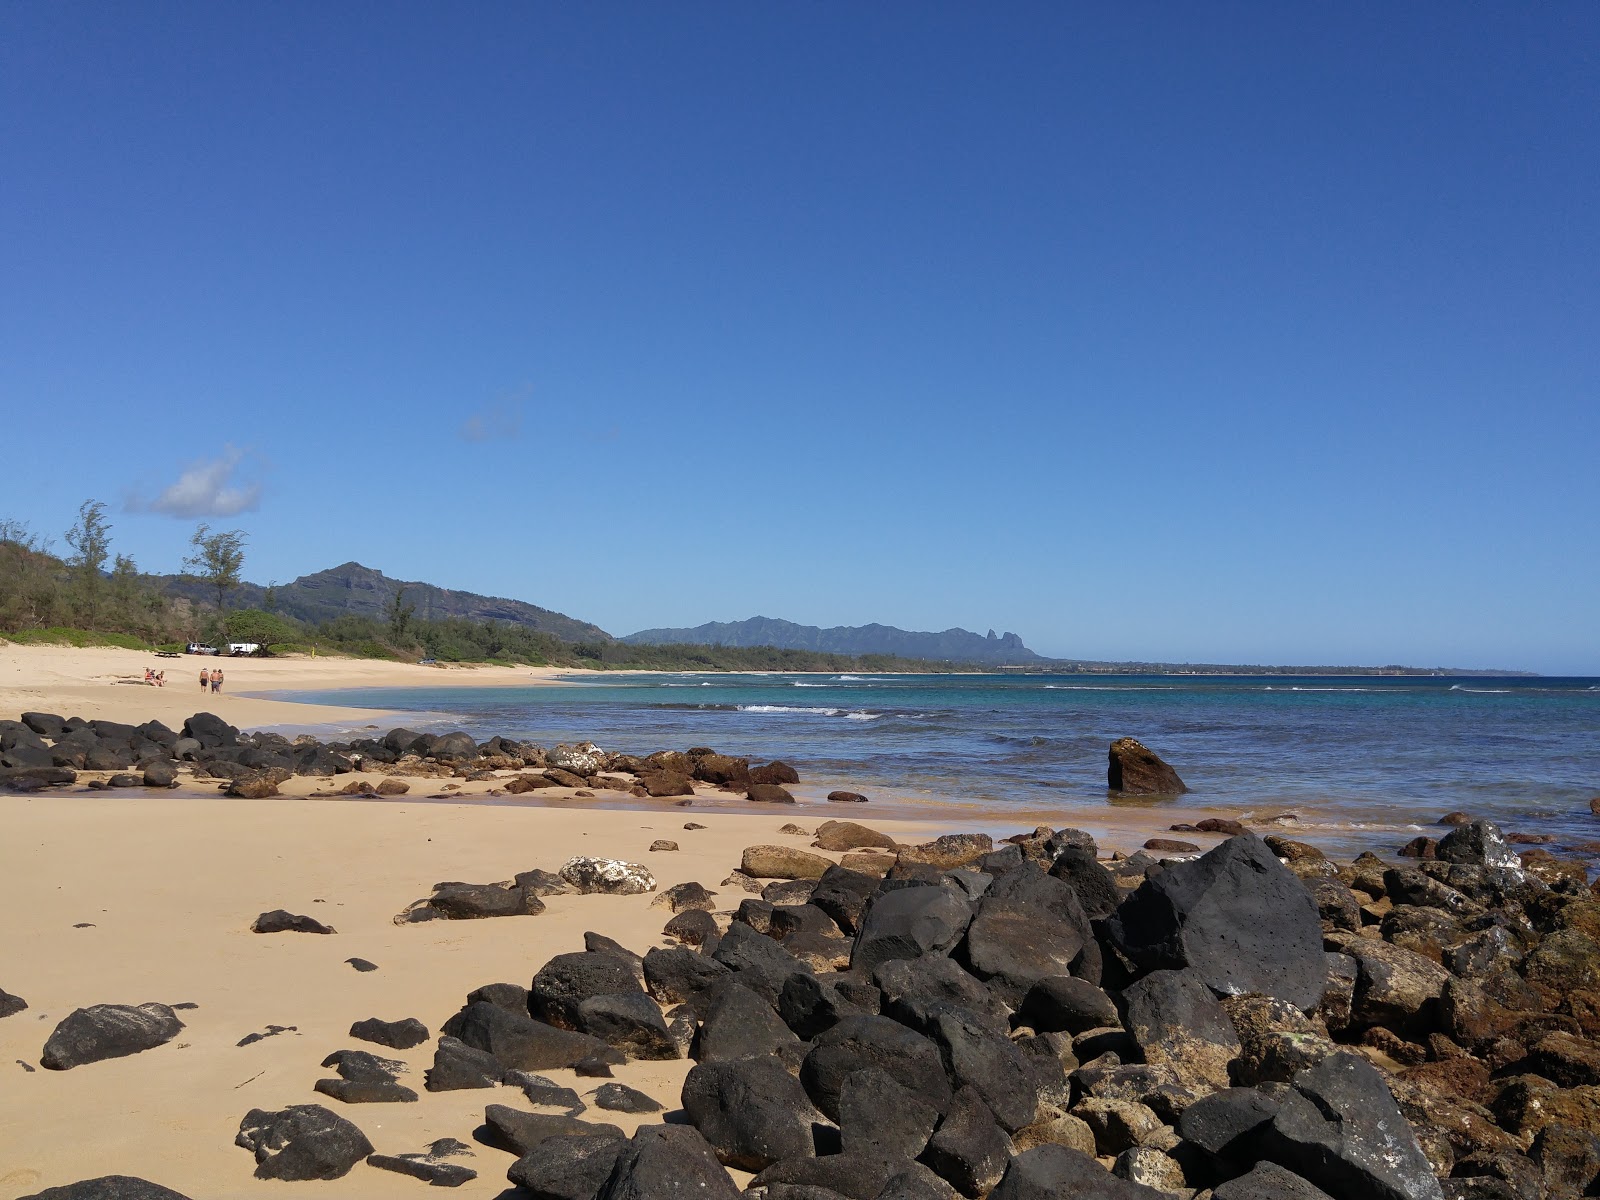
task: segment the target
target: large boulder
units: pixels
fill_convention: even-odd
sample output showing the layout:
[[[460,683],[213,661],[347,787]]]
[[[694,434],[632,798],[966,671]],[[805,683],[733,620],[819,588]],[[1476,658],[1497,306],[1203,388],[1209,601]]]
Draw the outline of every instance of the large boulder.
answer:
[[[537,915],[544,912],[546,906],[537,895],[513,882],[480,884],[456,882],[436,883],[428,906],[447,919],[464,920],[519,915]]]
[[[914,959],[894,959],[878,965],[872,976],[882,996],[880,1007],[883,1013],[920,1032],[933,1035],[941,1013],[957,1009],[997,1032],[1008,1033],[1009,1010],[1001,999],[950,958],[927,956]]]
[[[918,845],[902,846],[896,854],[897,863],[902,866],[930,866],[940,870],[951,870],[968,865],[993,852],[993,841],[989,835],[977,833],[943,835],[930,842]]]
[[[740,1058],[778,1056],[798,1063],[800,1056],[800,1043],[794,1032],[783,1022],[766,999],[733,979],[717,988],[696,1037],[692,1057],[701,1062],[733,1061]]]
[[[1450,978],[1449,972],[1432,960],[1404,947],[1354,934],[1329,934],[1329,945],[1356,960],[1358,972],[1353,996],[1350,1022],[1353,1027],[1385,1026],[1405,1031],[1427,1027]]]
[[[506,1074],[506,1068],[490,1053],[469,1045],[447,1034],[439,1038],[432,1065],[425,1073],[425,1089],[431,1092],[488,1088],[499,1086]]]
[[[954,1096],[923,1156],[926,1163],[961,1194],[970,1198],[986,1196],[1000,1180],[1012,1155],[1013,1146],[978,1092],[973,1087],[962,1087]]]
[[[1036,864],[1028,862],[998,877],[979,904],[966,938],[965,956],[975,974],[989,982],[1012,1006],[1018,1005],[1031,987],[1043,978],[1070,975],[1098,983],[1102,968],[1100,948],[1075,892],[1069,885],[1043,872]]]
[[[939,1013],[932,1036],[938,1043],[947,1075],[957,1089],[970,1088],[977,1093],[997,1123],[1008,1132],[1014,1132],[1033,1121],[1038,1107],[1036,1075],[1026,1056],[1014,1043],[970,1015],[951,1010]]]
[[[1296,1075],[1280,1098],[1280,1106],[1262,1140],[1263,1155],[1310,1181],[1338,1200],[1441,1200],[1443,1193],[1427,1159],[1378,1070],[1363,1058],[1351,1053],[1339,1053]]]
[[[1136,739],[1125,737],[1111,743],[1109,751],[1108,777],[1108,790],[1126,795],[1178,795],[1189,791],[1174,769]]]
[[[186,720],[182,730],[182,736],[197,741],[203,749],[210,750],[222,747],[230,747],[239,745],[239,731],[214,714],[208,713],[197,713]]]
[[[1506,840],[1500,829],[1490,821],[1478,820],[1457,827],[1438,842],[1435,853],[1438,860],[1451,863],[1480,866],[1510,871],[1521,877],[1522,863],[1516,851]]]
[[[43,1048],[40,1064],[49,1070],[65,1070],[95,1062],[139,1053],[167,1043],[184,1028],[171,1007],[159,1003],[147,1003],[136,1006],[104,1004],[76,1010],[58,1023]]]
[[[818,1116],[800,1083],[773,1057],[699,1063],[689,1073],[682,1088],[682,1105],[689,1122],[702,1133],[723,1164],[753,1172],[785,1159],[814,1154],[812,1127]]]
[[[792,880],[799,879],[820,879],[834,864],[830,859],[795,847],[772,845],[747,846],[742,854],[741,871],[755,878]]]
[[[937,1044],[891,1019],[877,1016],[846,1017],[816,1037],[802,1065],[799,1079],[816,1107],[832,1120],[839,1120],[839,1103],[844,1081],[854,1071],[873,1067],[883,1071],[921,1102],[942,1113],[947,1107],[952,1093]]]
[[[823,822],[817,829],[815,844],[821,849],[839,852],[868,848],[879,848],[893,851],[898,848],[897,843],[888,835],[856,822],[831,820]]]
[[[657,885],[653,874],[644,866],[614,859],[607,859],[588,856],[578,856],[568,860],[559,871],[561,878],[578,892],[584,894],[598,893],[616,895],[631,895],[654,891]]]
[[[869,973],[885,961],[948,954],[961,942],[972,919],[972,911],[966,899],[950,888],[930,886],[900,888],[879,894],[866,908],[853,946],[850,963],[851,969]]]
[[[1116,1004],[1104,990],[1088,981],[1065,976],[1053,976],[1041,979],[1031,987],[1024,997],[1019,1011],[1024,1021],[1040,1032],[1064,1032],[1075,1036],[1093,1029],[1113,1027],[1121,1023]]]
[[[537,1200],[593,1200],[608,1179],[625,1143],[620,1139],[585,1136],[563,1135],[546,1138],[517,1160],[507,1171],[507,1178]]]
[[[608,755],[592,743],[583,742],[575,744],[559,744],[545,753],[545,765],[582,777],[590,777],[606,769],[609,759]]]
[[[572,1067],[579,1062],[597,1056],[606,1062],[619,1063],[625,1059],[621,1053],[594,1037],[554,1026],[513,1013],[486,1001],[472,1003],[445,1023],[441,1031],[473,1048],[490,1054],[505,1068],[534,1071]]]
[[[135,1177],[120,1175],[112,1175],[93,1178],[53,1187],[20,1198],[20,1200],[189,1200],[186,1196],[163,1186]]]
[[[1257,836],[1249,834],[1232,837],[1195,861],[1171,864],[1149,879],[1105,921],[1107,934],[1120,951],[1143,971],[1192,968],[1213,991],[1223,995],[1259,993],[1278,997],[1308,1011],[1321,1001],[1328,981],[1320,918],[1310,893]]]
[[[729,967],[705,955],[686,948],[653,948],[644,955],[643,966],[646,988],[651,996],[664,1003],[685,1003],[703,1016],[714,995],[715,984],[733,974]]]
[[[585,1136],[600,1139],[620,1140],[623,1136],[620,1128],[609,1124],[583,1121],[568,1114],[528,1112],[505,1105],[491,1104],[485,1107],[483,1138],[486,1143],[519,1156],[526,1155],[547,1138],[565,1136]]]
[[[242,1120],[235,1144],[253,1152],[257,1163],[256,1178],[293,1181],[338,1179],[375,1150],[359,1127],[320,1105],[292,1105],[278,1111],[252,1109]]]
[[[1122,900],[1123,895],[1110,871],[1100,864],[1092,847],[1068,845],[1056,853],[1049,870],[1050,874],[1068,884],[1074,890],[1086,915],[1092,919],[1100,919],[1110,914]]]
[[[873,875],[836,864],[828,868],[818,880],[808,902],[815,905],[827,914],[847,934],[855,934],[869,902],[882,881]]]
[[[809,971],[807,967],[788,953],[777,942],[736,921],[721,939],[712,957],[733,971],[740,983],[754,991],[775,1008],[786,981],[794,974]]]
[[[577,1010],[580,1030],[635,1058],[650,1060],[676,1059],[682,1055],[665,1022],[655,1001],[641,991],[597,995],[584,999]]]
[[[914,1159],[921,1154],[938,1123],[940,1112],[913,1095],[881,1069],[868,1067],[853,1072],[844,1079],[839,1100],[839,1126],[843,1150],[892,1158]]]
[[[528,1011],[532,1017],[562,1029],[583,1030],[580,1008],[585,1001],[593,997],[615,994],[642,993],[642,987],[631,963],[617,955],[584,951],[553,956],[534,976],[529,989]]]
[[[810,1040],[847,1017],[878,1015],[877,997],[868,995],[852,987],[842,988],[839,982],[853,977],[839,974],[823,977],[808,973],[797,973],[785,980],[779,995],[778,1010],[785,1024],[801,1038]]]
[[[738,1200],[741,1193],[704,1138],[693,1126],[671,1125],[644,1125],[622,1145],[612,1171],[595,1200]]]
[[[1132,984],[1124,992],[1127,1028],[1147,1064],[1168,1067],[1187,1086],[1205,1089],[1229,1087],[1229,1064],[1241,1053],[1242,1045],[1230,1017],[1200,977],[1192,971],[1155,971]]]
[[[695,779],[720,787],[732,790],[744,790],[749,780],[749,765],[746,759],[711,753],[694,758],[693,775]]]

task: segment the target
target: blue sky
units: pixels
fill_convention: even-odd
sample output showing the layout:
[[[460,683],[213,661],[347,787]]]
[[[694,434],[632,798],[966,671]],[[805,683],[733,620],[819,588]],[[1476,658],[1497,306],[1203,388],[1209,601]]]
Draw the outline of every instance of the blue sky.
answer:
[[[1600,220],[1600,6],[684,4],[56,4],[0,7],[0,400],[13,438],[0,481],[0,511],[58,539],[86,496],[113,506],[115,543],[149,570],[175,570],[197,519],[249,533],[248,577],[267,583],[356,559],[396,576],[528,599],[621,632],[761,614],[811,623],[1014,629],[1042,653],[1104,658],[1442,664],[1600,673]]]

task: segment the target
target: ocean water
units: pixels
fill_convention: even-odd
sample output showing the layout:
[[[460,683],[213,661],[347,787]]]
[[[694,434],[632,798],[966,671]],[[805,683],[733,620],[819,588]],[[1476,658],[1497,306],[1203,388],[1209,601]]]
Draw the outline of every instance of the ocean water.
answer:
[[[1508,830],[1552,834],[1567,846],[1600,841],[1600,822],[1588,805],[1600,792],[1600,680],[1581,678],[936,675],[928,676],[619,674],[575,677],[564,686],[363,690],[291,694],[296,699],[405,711],[411,727],[524,737],[543,744],[584,739],[630,754],[701,745],[759,761],[779,758],[796,766],[806,784],[849,788],[903,806],[954,807],[995,817],[1049,811],[1068,816],[1151,802],[1111,798],[1104,787],[1108,743],[1134,735],[1176,767],[1191,792],[1161,805],[1175,823],[1206,815],[1297,814],[1304,829],[1322,831],[1320,842],[1352,853],[1387,838],[1394,845],[1456,808],[1495,820]]]

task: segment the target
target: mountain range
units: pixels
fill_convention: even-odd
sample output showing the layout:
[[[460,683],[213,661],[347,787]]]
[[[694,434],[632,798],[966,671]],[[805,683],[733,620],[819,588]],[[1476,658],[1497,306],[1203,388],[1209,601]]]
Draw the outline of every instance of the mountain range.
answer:
[[[417,619],[459,618],[506,622],[540,631],[570,643],[619,641],[640,645],[684,644],[795,649],[851,655],[883,654],[909,658],[966,663],[1009,664],[1044,662],[1013,633],[981,635],[957,628],[937,633],[913,632],[879,624],[825,629],[762,617],[734,623],[711,623],[688,629],[649,629],[618,639],[594,624],[521,601],[443,588],[423,582],[397,580],[354,561],[271,587],[246,582],[233,589],[227,601],[232,608],[266,608],[313,625],[349,614],[383,620],[397,592],[403,587],[405,604],[414,606]],[[200,603],[215,603],[211,584],[183,574],[153,577],[164,592]]]
[[[758,616],[740,622],[713,622],[690,628],[661,628],[644,630],[621,638],[625,643],[650,645],[687,644],[739,647],[762,646],[851,655],[885,654],[906,658],[999,665],[1042,662],[1044,658],[1027,648],[1017,634],[1009,632],[997,636],[992,629],[985,636],[958,627],[939,632],[913,632],[875,623],[863,626],[822,628],[796,624],[786,620]]]
[[[273,587],[270,609],[313,625],[345,615],[357,615],[383,620],[398,590],[404,588],[404,603],[415,606],[415,617],[422,619],[460,618],[508,622],[538,630],[568,642],[613,641],[612,636],[595,625],[521,601],[448,589],[421,582],[396,580],[353,561]],[[165,593],[204,603],[216,603],[210,583],[183,575],[157,577]],[[252,583],[242,583],[229,594],[228,603],[232,608],[268,608],[268,588]]]

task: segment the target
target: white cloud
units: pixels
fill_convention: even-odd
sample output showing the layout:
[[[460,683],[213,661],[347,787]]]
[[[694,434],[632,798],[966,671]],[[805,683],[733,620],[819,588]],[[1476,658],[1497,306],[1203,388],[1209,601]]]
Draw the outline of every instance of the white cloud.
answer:
[[[233,476],[244,457],[241,451],[230,445],[215,459],[198,461],[190,465],[177,480],[149,502],[133,495],[127,505],[129,510],[161,513],[180,518],[227,517],[258,509],[262,488],[261,484],[236,482]]]

